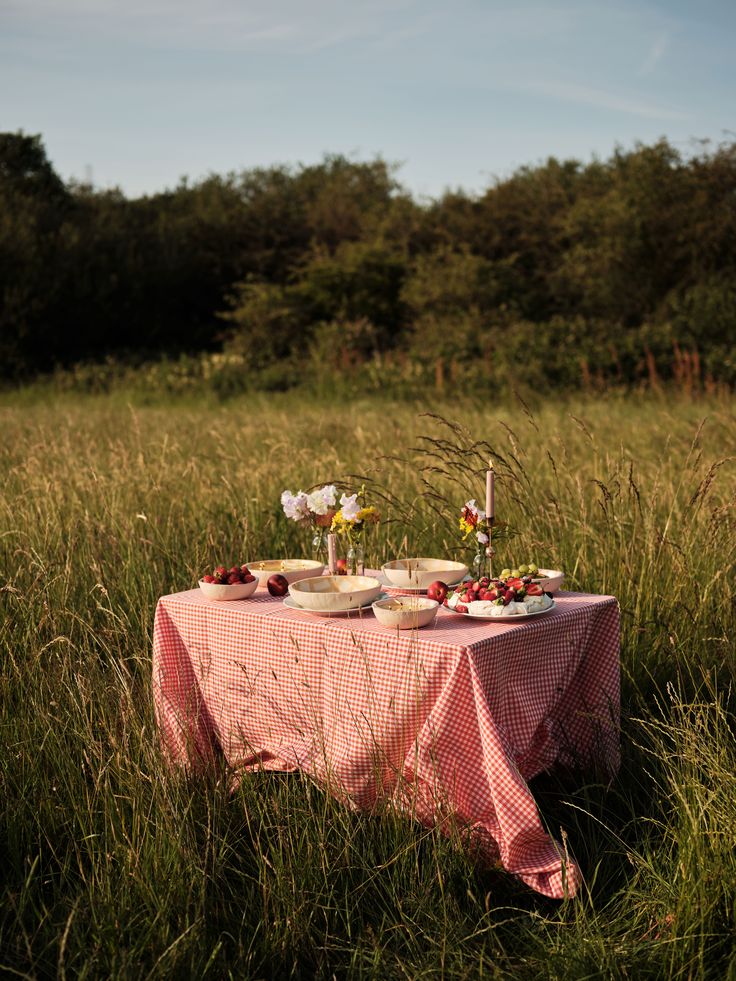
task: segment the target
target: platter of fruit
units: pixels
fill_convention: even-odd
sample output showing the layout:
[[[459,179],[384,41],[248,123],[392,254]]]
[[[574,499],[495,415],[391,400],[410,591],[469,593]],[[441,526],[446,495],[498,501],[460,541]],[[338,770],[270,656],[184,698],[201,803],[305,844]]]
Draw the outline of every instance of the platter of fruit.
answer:
[[[532,562],[504,568],[498,577],[503,580],[510,578],[518,578],[530,576],[533,582],[541,586],[545,592],[554,593],[558,591],[565,577],[564,573],[560,570],[554,570],[538,568],[537,563]]]
[[[207,598],[218,601],[224,601],[244,599],[250,597],[256,590],[258,586],[258,579],[251,572],[247,564],[238,566],[234,565],[229,569],[222,565],[215,567],[212,573],[206,574],[199,581],[199,588]]]
[[[455,613],[482,619],[497,620],[514,618],[520,619],[548,612],[555,608],[555,603],[551,595],[535,582],[531,575],[527,574],[519,577],[494,578],[484,577],[474,581],[464,581],[447,594],[444,605]]]

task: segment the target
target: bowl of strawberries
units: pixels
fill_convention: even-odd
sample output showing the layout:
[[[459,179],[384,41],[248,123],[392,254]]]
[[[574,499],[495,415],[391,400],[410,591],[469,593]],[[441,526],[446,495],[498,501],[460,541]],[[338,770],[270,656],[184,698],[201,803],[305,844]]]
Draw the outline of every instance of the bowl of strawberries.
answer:
[[[246,564],[240,566],[234,565],[229,569],[222,565],[217,566],[212,573],[203,576],[199,581],[199,586],[204,595],[209,599],[219,601],[241,600],[250,597],[256,590],[258,586],[258,580],[250,571]]]

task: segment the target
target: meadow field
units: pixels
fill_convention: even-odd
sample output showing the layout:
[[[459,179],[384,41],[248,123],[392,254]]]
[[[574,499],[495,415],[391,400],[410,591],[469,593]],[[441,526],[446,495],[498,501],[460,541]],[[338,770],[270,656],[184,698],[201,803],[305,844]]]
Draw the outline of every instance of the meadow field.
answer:
[[[0,395],[0,973],[22,978],[715,978],[736,978],[736,400],[666,395],[547,400],[531,408],[516,399],[418,404],[375,397],[350,402],[265,393],[228,402],[58,395],[31,390]],[[307,536],[280,513],[280,492],[337,480],[357,491],[362,483],[384,517],[368,544],[369,565],[400,553],[461,555],[456,513],[468,497],[483,497],[483,472],[490,452],[497,468],[497,517],[505,523],[498,561],[524,556],[567,571],[566,588],[616,595],[622,619],[622,768],[610,785],[591,774],[547,774],[532,783],[540,813],[554,835],[564,834],[586,877],[578,897],[560,903],[536,895],[502,872],[476,868],[457,842],[390,813],[358,814],[337,803],[306,777],[294,774],[254,773],[231,796],[224,772],[198,779],[167,769],[158,744],[151,700],[151,631],[158,596],[192,587],[209,565],[308,550]]]

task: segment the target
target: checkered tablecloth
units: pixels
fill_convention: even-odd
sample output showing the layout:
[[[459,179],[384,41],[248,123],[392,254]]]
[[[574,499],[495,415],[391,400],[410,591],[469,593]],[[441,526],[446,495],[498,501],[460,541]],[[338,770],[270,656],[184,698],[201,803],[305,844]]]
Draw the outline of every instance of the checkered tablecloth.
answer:
[[[580,883],[580,870],[543,828],[527,781],[557,761],[565,765],[598,764],[614,774],[619,763],[619,612],[614,597],[569,593],[557,594],[555,611],[521,622],[476,621],[441,608],[433,626],[401,632],[380,626],[371,612],[327,619],[291,610],[261,589],[248,600],[222,603],[206,600],[199,589],[160,598],[154,625],[153,690],[156,713],[164,745],[171,759],[188,765],[205,765],[221,752],[237,774],[251,768],[306,771],[341,798],[363,809],[388,800],[424,823],[463,829],[483,860],[497,862],[539,892],[554,897],[574,894]]]

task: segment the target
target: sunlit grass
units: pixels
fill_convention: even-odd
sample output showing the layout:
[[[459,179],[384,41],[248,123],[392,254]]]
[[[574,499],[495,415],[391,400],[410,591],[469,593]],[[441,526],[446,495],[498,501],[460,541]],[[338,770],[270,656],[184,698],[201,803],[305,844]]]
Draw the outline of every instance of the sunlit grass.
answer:
[[[123,398],[62,398],[52,404],[22,392],[0,404],[1,707],[0,966],[25,976],[444,977],[727,977],[736,971],[736,744],[734,740],[736,493],[736,404],[655,399],[551,402],[532,412],[516,401],[486,409],[473,402],[437,403],[431,409],[386,401],[314,404],[295,396],[261,396],[224,405],[126,403]],[[557,836],[563,826],[588,883],[576,901],[558,905],[536,896],[499,872],[479,871],[452,841],[388,813],[372,816],[350,812],[299,775],[255,774],[230,798],[223,773],[199,782],[165,771],[158,749],[150,699],[151,630],[157,596],[190,587],[210,563],[305,551],[308,537],[282,517],[280,491],[329,481],[366,482],[387,519],[369,543],[371,562],[405,551],[445,554],[458,549],[457,510],[467,497],[483,495],[482,472],[491,453],[498,473],[499,562],[529,555],[567,570],[567,587],[615,594],[622,608],[623,767],[610,788],[588,776],[539,778],[534,787],[545,820]]]

